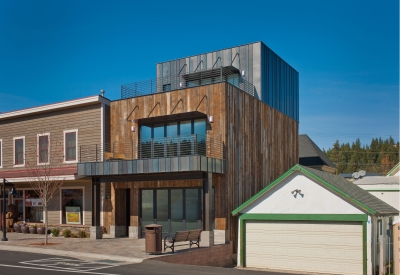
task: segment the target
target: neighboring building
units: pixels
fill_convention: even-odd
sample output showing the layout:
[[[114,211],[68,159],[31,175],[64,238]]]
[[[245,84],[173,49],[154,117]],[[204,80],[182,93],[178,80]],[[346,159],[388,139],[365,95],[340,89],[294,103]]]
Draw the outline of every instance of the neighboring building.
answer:
[[[373,176],[365,177],[352,182],[366,191],[400,211],[400,182],[399,163],[388,172],[386,176]],[[389,226],[385,225],[385,229],[389,229],[390,234],[386,234],[383,239],[383,242],[393,244],[393,248],[389,254],[386,249],[381,253],[380,257],[387,262],[390,262],[394,260],[395,267],[398,273],[400,262],[400,250],[399,252],[400,242],[399,233],[400,217],[399,214],[389,219]]]
[[[86,144],[101,143],[109,141],[109,124],[106,119],[109,115],[110,101],[98,95],[84,98],[9,112],[0,114],[0,178],[15,184],[19,195],[15,197],[9,197],[6,202],[16,205],[18,220],[37,223],[44,222],[43,208],[36,193],[28,181],[30,177],[29,168],[39,170],[43,167],[55,167],[49,178],[65,179],[61,189],[56,191],[48,210],[49,224],[54,225],[66,225],[70,224],[66,217],[66,206],[80,208],[80,221],[74,221],[74,225],[91,226],[92,220],[91,179],[84,179],[77,176],[77,166],[80,156],[79,147]],[[55,149],[59,150],[61,165],[51,166],[55,157],[51,154]]]
[[[362,170],[358,172],[348,173],[342,173],[338,175],[340,176],[351,182],[353,182],[363,178],[370,177],[382,176],[382,173],[376,173],[366,172]],[[362,175],[360,173],[361,171]]]
[[[305,166],[309,167],[334,174],[337,174],[338,171],[335,165],[317,145],[310,139],[308,135],[304,134],[299,135],[299,164]]]
[[[92,177],[93,183],[99,191],[94,194],[94,203],[100,205],[100,186],[105,187],[105,201],[104,225],[113,237],[128,236],[133,238],[144,237],[145,225],[155,223],[162,224],[164,235],[187,229],[203,229],[201,246],[237,240],[237,218],[230,215],[231,211],[274,180],[298,161],[298,73],[260,42],[157,64],[157,79],[121,86],[121,100],[111,102],[111,144],[97,144],[105,150],[102,161],[94,161],[94,151],[89,148],[80,148],[89,157],[78,164],[78,175]],[[94,226],[100,227],[100,212],[96,210]]]
[[[392,168],[387,174],[386,176],[400,176],[400,162]]]
[[[385,240],[389,221],[393,216],[398,215],[399,211],[391,206],[341,177],[322,171],[299,165],[295,165],[276,180],[232,212],[233,215],[239,215],[239,221],[238,266],[244,267],[265,268],[286,271],[337,274],[386,274],[385,269],[388,263],[387,251],[389,251],[389,245]]]

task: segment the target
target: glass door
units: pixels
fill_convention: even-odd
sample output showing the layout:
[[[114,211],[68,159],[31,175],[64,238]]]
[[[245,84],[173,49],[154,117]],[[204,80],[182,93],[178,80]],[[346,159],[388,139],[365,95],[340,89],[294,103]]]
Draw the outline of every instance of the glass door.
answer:
[[[181,189],[171,189],[171,232],[174,232],[183,230],[184,226],[183,225],[183,195],[183,190]]]
[[[141,217],[142,237],[144,237],[145,226],[152,223],[163,225],[163,236],[169,234],[173,234],[177,231],[185,230],[198,229],[202,228],[201,215],[202,208],[201,189],[199,188],[172,188],[168,189],[163,189],[141,190]]]
[[[163,226],[162,229],[163,236],[169,234],[170,230],[169,229],[169,199],[168,192],[169,190],[162,189],[160,190],[156,190],[157,194],[156,196],[157,200],[156,223]]]
[[[153,194],[153,190],[142,190],[141,195],[141,223],[142,237],[146,236],[145,235],[145,230],[144,226],[155,223],[154,222],[154,205]]]
[[[17,221],[24,221],[24,214],[23,199],[21,198],[17,198],[19,199],[14,199],[14,204],[16,205],[17,213],[17,218],[16,216]]]

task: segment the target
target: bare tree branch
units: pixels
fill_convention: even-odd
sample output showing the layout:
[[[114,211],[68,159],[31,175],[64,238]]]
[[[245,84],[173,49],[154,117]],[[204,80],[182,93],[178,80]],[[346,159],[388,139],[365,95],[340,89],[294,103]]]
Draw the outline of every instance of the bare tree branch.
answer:
[[[46,140],[45,135],[47,134],[42,133],[43,138],[38,143],[36,148],[27,148],[25,155],[25,165],[27,172],[26,179],[30,184],[43,203],[45,227],[45,246],[48,242],[48,208],[53,198],[56,191],[61,187],[65,180],[65,178],[62,174],[64,155],[62,143],[58,142],[51,142],[49,134]]]

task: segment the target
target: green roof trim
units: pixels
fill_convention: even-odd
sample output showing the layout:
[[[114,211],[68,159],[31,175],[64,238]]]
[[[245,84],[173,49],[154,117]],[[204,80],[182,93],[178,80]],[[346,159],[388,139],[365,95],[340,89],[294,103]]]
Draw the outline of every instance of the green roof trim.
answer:
[[[236,215],[241,211],[247,207],[281,182],[286,178],[296,171],[299,171],[308,177],[316,181],[324,186],[332,192],[340,196],[345,200],[361,209],[368,214],[375,215],[373,214],[383,215],[398,215],[398,210],[385,203],[354,184],[341,177],[297,164],[296,164],[285,173],[248,200],[231,212],[232,215]]]
[[[345,198],[349,201],[354,203],[370,214],[374,214],[377,212],[375,211],[364,204],[353,198],[349,195],[341,190],[331,185],[331,184],[305,169],[301,168],[300,169],[303,173],[320,182],[324,184],[330,189],[334,192],[339,194],[340,195],[344,198]]]
[[[265,187],[260,191],[241,205],[231,212],[232,215],[235,215],[245,208],[260,197],[269,190],[279,183],[284,179],[294,172],[294,171],[299,170],[297,167],[298,166],[297,164],[294,166],[285,173],[278,178],[270,184]]]
[[[386,175],[386,176],[390,176],[392,172],[393,172],[398,168],[400,167],[400,162],[392,168]]]

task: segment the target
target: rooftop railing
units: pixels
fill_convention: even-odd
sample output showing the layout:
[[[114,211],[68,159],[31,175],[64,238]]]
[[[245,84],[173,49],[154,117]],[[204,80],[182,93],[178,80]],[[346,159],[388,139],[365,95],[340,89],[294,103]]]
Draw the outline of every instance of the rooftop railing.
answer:
[[[196,72],[187,73],[174,76],[170,76],[152,79],[129,84],[121,85],[121,99],[131,98],[176,90],[212,84],[216,83],[227,82],[249,94],[254,96],[255,89],[253,84],[243,79],[237,69],[233,67],[219,67],[221,68],[214,69],[200,70]]]
[[[100,144],[86,145],[79,146],[79,162],[94,162],[114,160],[129,160],[136,159],[159,158],[199,155],[220,159],[223,159],[223,143],[219,140],[198,135],[186,135],[184,136],[168,137],[127,142],[116,142]]]

